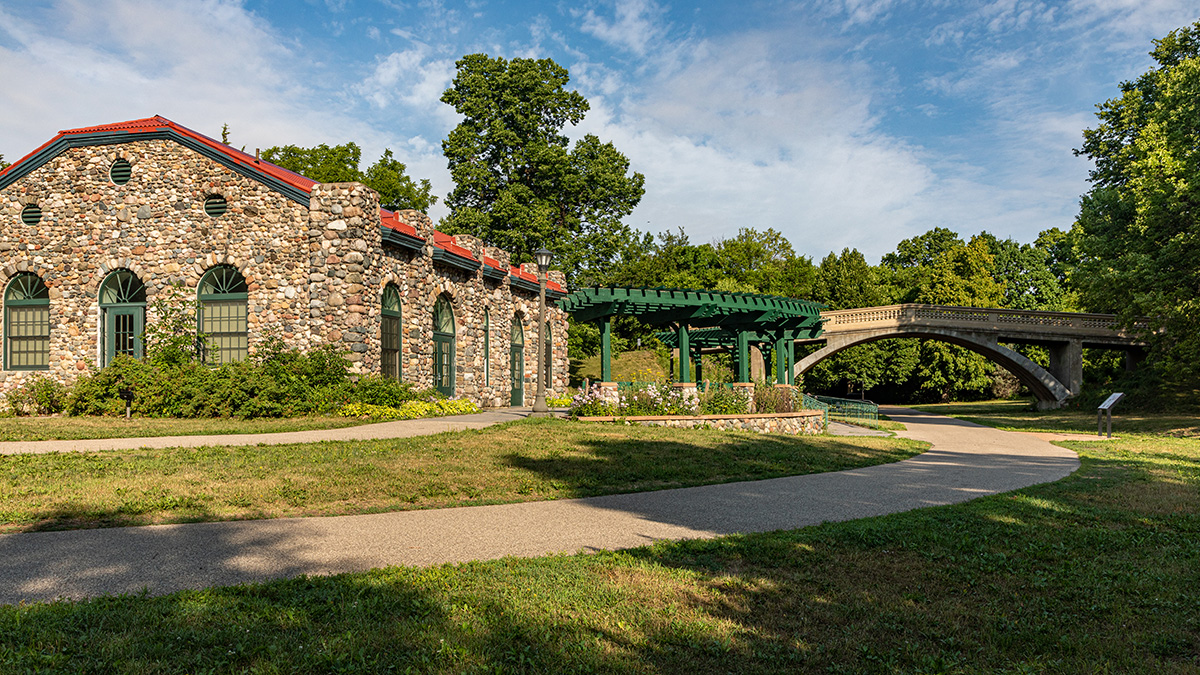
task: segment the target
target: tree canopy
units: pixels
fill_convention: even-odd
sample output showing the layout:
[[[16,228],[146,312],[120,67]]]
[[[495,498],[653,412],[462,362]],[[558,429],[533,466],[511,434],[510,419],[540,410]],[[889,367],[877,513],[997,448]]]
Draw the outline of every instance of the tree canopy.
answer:
[[[417,182],[405,174],[406,166],[394,158],[390,149],[386,149],[381,157],[364,172],[360,170],[361,150],[357,144],[352,142],[342,145],[330,146],[323,144],[310,148],[291,145],[270,147],[261,153],[262,159],[322,183],[345,182],[361,182],[379,193],[381,207],[391,210],[412,209],[425,212],[437,201],[437,197],[431,194],[431,182],[425,178]]]
[[[1200,382],[1200,257],[1195,252],[1200,249],[1200,21],[1156,40],[1151,55],[1157,64],[1137,79],[1120,84],[1120,95],[1097,106],[1098,126],[1085,131],[1083,147],[1076,152],[1095,162],[1090,175],[1091,189],[1082,199],[1080,211],[1072,232],[1079,258],[1073,280],[1087,309],[1118,313],[1126,319],[1151,317],[1152,360],[1161,372],[1180,382]]]
[[[457,74],[441,100],[464,117],[442,145],[455,186],[445,201],[451,212],[439,226],[448,233],[467,233],[511,252],[515,261],[531,260],[533,251],[543,246],[556,252],[556,266],[566,271],[570,283],[594,281],[611,268],[634,233],[621,219],[630,214],[644,193],[644,176],[630,172],[629,160],[612,145],[590,134],[572,144],[562,132],[566,125],[580,123],[590,106],[577,91],[568,91],[569,72],[551,59],[507,59],[472,53],[457,61]]]

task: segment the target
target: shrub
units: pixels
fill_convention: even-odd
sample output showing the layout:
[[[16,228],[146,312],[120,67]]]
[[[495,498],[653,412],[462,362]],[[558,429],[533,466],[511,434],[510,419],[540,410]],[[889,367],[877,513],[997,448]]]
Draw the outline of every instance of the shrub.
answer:
[[[709,388],[699,395],[699,404],[700,414],[707,415],[723,415],[742,414],[747,412],[749,404],[749,394],[742,388],[729,388],[718,386]]]
[[[754,412],[759,413],[786,413],[795,412],[799,407],[797,400],[796,390],[790,387],[778,387],[767,385],[757,385],[754,391]]]
[[[403,382],[377,375],[370,375],[361,378],[347,390],[349,401],[380,406],[398,407],[409,401],[431,398],[429,393],[416,390],[411,383]]]
[[[7,394],[7,403],[13,415],[42,415],[60,413],[64,408],[67,401],[67,389],[60,382],[41,374],[39,374],[27,380],[18,388]]]
[[[463,399],[435,399],[431,400],[410,400],[396,407],[355,402],[343,406],[338,412],[339,416],[365,418],[382,421],[401,420],[479,413],[479,409],[474,403]]]
[[[581,417],[608,416],[616,413],[612,405],[603,401],[601,397],[599,384],[594,384],[589,388],[581,392],[571,399],[569,406],[569,415],[574,418]]]

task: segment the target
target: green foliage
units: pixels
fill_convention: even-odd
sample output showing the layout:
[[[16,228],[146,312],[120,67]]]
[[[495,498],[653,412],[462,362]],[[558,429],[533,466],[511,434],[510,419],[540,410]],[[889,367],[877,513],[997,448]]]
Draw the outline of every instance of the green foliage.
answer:
[[[1196,216],[1196,205],[1200,200],[1200,26],[1199,21],[1157,40],[1151,55],[1158,64],[1134,81],[1121,83],[1121,95],[1098,105],[1099,125],[1084,132],[1084,145],[1078,152],[1095,162],[1090,178],[1093,187],[1084,198],[1072,234],[1079,255],[1078,270],[1071,278],[1088,310],[1116,312],[1127,321],[1150,316],[1152,325],[1146,336],[1153,344],[1150,361],[1169,382],[1190,388],[1200,381],[1200,259],[1195,253],[1200,245],[1200,220]]]
[[[380,196],[380,207],[391,210],[412,209],[425,212],[438,200],[431,193],[432,186],[429,180],[422,178],[418,184],[405,174],[406,165],[395,159],[390,149],[386,149],[381,157],[364,172],[360,170],[361,150],[357,144],[351,142],[343,145],[331,146],[322,144],[312,148],[306,148],[290,145],[267,148],[261,155],[265,160],[322,183],[346,182],[360,182],[377,191]]]
[[[65,408],[67,396],[67,390],[60,382],[44,375],[39,374],[24,381],[21,386],[9,392],[6,396],[6,401],[10,412],[15,415],[46,415],[59,413]]]
[[[743,387],[731,387],[715,386],[707,389],[699,394],[699,415],[724,415],[745,414],[749,411],[750,395]]]
[[[12,164],[9,163],[3,160],[3,154],[0,154],[0,170],[2,170],[6,168]]]
[[[800,400],[801,394],[791,387],[773,386],[759,383],[755,388],[753,400],[754,412],[758,414],[779,413],[788,413],[795,412],[802,408]]]
[[[468,233],[512,253],[514,262],[531,261],[533,250],[544,247],[556,252],[556,266],[566,271],[569,283],[599,278],[611,266],[633,234],[621,220],[637,205],[644,192],[644,177],[638,173],[629,174],[629,160],[610,143],[603,143],[594,135],[586,135],[571,148],[562,128],[580,123],[589,107],[583,95],[565,88],[570,79],[567,70],[551,60],[489,58],[486,54],[471,54],[457,61],[457,75],[441,99],[464,118],[442,144],[456,186],[446,200],[451,212],[440,226],[449,233]]]
[[[446,400],[440,399],[432,400],[408,400],[396,406],[388,405],[381,405],[359,402],[350,403],[342,407],[338,412],[338,416],[347,417],[367,418],[380,421],[403,420],[456,415],[473,414],[481,411],[473,402],[463,399]]]
[[[320,412],[334,412],[349,402],[395,406],[420,398],[428,398],[428,392],[415,391],[410,385],[369,376],[353,383],[347,379],[347,364],[341,351],[327,345],[306,354],[282,348],[279,341],[271,341],[252,360],[228,363],[215,368],[194,360],[178,363],[166,360],[137,360],[126,356],[116,357],[106,368],[78,379],[67,397],[65,411],[72,415],[124,415],[127,399],[133,413],[140,416],[189,418],[222,417],[252,418],[297,416]]]
[[[180,284],[168,286],[154,296],[148,307],[149,314],[158,316],[156,320],[147,322],[143,332],[144,352],[150,363],[167,366],[179,366],[199,359],[207,342],[205,336],[199,333],[196,319],[197,301],[194,292]]]

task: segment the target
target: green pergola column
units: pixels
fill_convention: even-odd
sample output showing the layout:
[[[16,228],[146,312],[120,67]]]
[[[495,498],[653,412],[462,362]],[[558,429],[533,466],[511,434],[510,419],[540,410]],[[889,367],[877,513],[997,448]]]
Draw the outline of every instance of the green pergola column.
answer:
[[[609,382],[613,381],[611,371],[611,323],[610,318],[606,317],[601,322],[601,381],[605,382]]]
[[[748,334],[746,331],[739,331],[737,335],[736,348],[737,372],[737,382],[745,383],[750,381],[749,345]]]
[[[688,328],[686,323],[680,323],[678,334],[679,336],[679,370],[681,383],[692,383],[690,361],[690,342]]]
[[[787,345],[786,332],[783,332],[776,338],[773,350],[775,358],[776,374],[776,384],[788,384],[787,371],[787,360],[786,349]]]
[[[785,346],[784,350],[786,365],[786,376],[787,384],[791,385],[795,385],[794,370],[795,360],[794,349],[795,349],[794,334],[790,331],[785,331]]]

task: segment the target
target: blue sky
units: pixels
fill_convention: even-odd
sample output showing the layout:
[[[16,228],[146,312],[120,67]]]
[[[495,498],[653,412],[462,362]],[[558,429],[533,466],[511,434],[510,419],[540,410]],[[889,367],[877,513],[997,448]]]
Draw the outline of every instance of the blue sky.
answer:
[[[590,115],[570,135],[593,133],[614,143],[646,177],[646,195],[628,223],[651,233],[682,228],[696,243],[734,235],[740,227],[777,228],[814,261],[844,247],[857,247],[873,262],[902,240],[941,225],[967,235],[983,230],[1028,243],[1044,228],[1071,226],[1090,165],[1072,154],[1098,103],[1117,94],[1117,84],[1148,69],[1151,40],[1200,18],[1195,0],[961,0],[828,0],[732,3],[637,0],[560,3],[427,0],[62,0],[50,2],[0,0],[0,152],[11,162],[64,129],[160,114],[214,137],[229,123],[233,145],[251,150],[279,144],[360,143],[369,162],[389,146],[414,176],[430,178],[439,197],[452,187],[439,144],[458,120],[440,99],[462,54],[552,58],[570,70],[573,85],[592,102]]]

